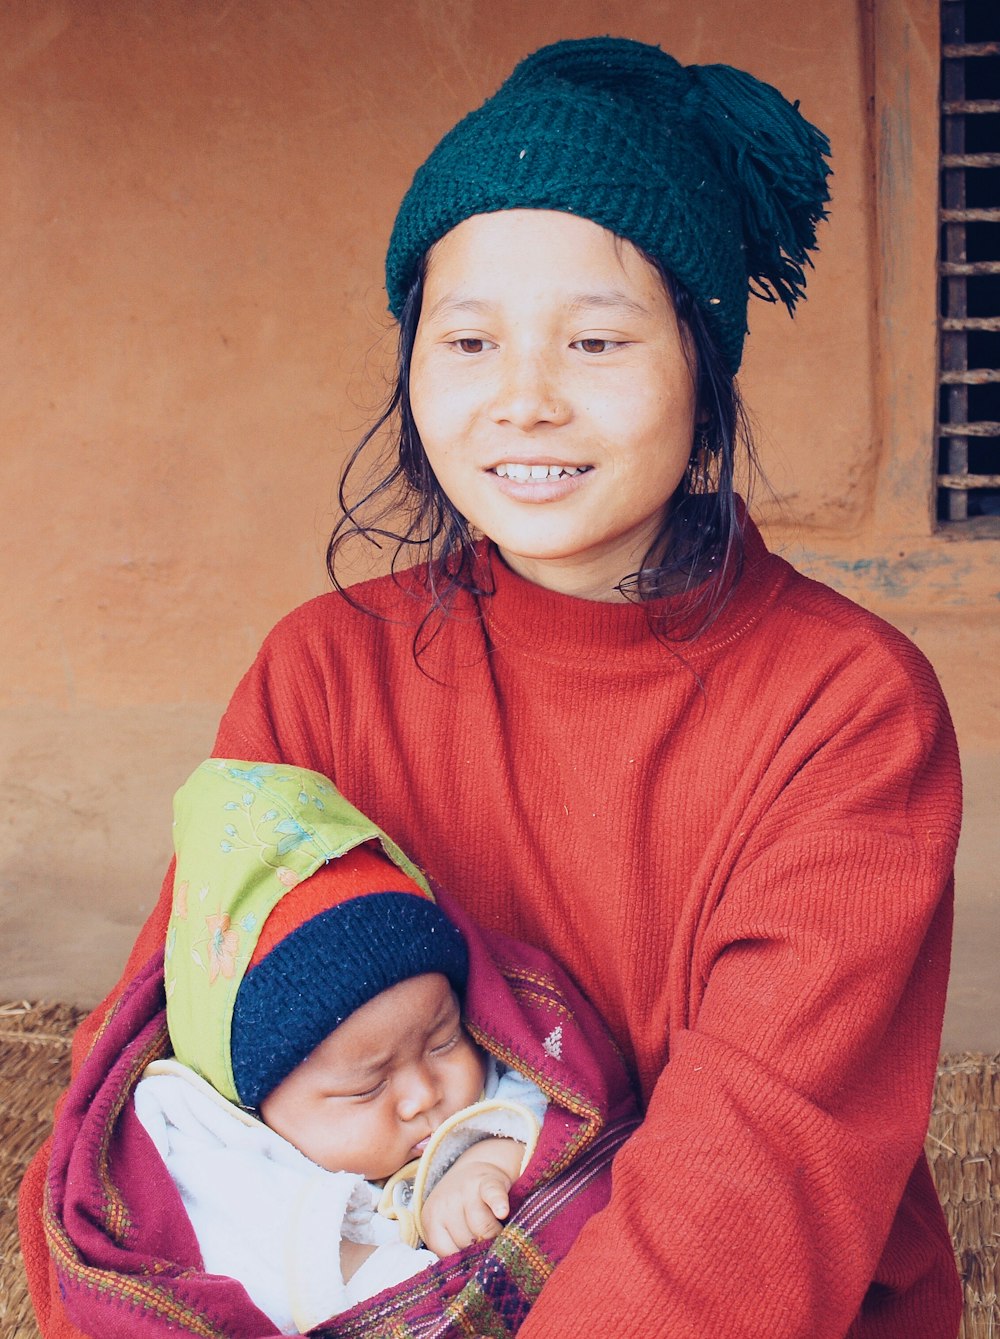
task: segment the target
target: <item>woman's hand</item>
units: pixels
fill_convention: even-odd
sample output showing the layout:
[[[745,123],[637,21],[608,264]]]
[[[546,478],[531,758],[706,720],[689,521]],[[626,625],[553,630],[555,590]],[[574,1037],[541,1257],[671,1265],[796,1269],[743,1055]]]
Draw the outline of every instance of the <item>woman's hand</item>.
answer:
[[[458,1158],[434,1188],[421,1209],[421,1222],[425,1244],[436,1254],[442,1257],[452,1254],[478,1240],[489,1240],[498,1235],[509,1212],[508,1191],[519,1175],[524,1148],[520,1142],[507,1138],[488,1138],[476,1143]]]

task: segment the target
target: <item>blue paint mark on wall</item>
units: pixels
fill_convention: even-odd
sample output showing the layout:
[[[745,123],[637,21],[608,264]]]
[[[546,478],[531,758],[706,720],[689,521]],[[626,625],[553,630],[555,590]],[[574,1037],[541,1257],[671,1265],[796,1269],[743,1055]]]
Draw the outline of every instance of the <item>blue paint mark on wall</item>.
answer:
[[[970,567],[946,549],[920,549],[894,557],[881,556],[842,559],[806,550],[796,565],[805,573],[829,584],[851,598],[865,604],[869,600],[898,600],[912,596],[930,599],[938,606],[959,607],[969,603],[975,584]],[[992,598],[1000,599],[1000,588],[990,593]]]

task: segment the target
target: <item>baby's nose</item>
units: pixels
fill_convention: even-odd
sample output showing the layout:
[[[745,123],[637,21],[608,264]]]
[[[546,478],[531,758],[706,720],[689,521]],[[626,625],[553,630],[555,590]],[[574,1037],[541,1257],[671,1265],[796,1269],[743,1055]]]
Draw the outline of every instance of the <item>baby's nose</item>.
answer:
[[[440,1099],[439,1085],[429,1071],[421,1067],[415,1069],[407,1076],[400,1093],[397,1107],[401,1120],[412,1120],[436,1106]]]

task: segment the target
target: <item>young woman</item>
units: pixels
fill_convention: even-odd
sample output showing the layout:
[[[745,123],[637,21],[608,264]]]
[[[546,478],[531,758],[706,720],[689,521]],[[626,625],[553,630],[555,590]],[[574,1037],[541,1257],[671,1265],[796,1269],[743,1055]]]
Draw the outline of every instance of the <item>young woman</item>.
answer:
[[[568,969],[611,1026],[643,1098],[645,1121],[617,1157],[613,1196],[552,1275],[521,1332],[524,1336],[613,1335],[951,1338],[961,1305],[951,1249],[922,1150],[938,1048],[948,963],[951,873],[959,820],[959,775],[952,727],[931,667],[901,634],[769,554],[732,487],[745,436],[737,386],[749,293],[795,306],[826,199],[826,141],[776,91],[729,67],[682,67],[657,48],[610,38],[545,47],[445,138],[417,174],[396,222],[386,266],[390,306],[400,323],[399,383],[387,417],[394,454],[350,491],[375,436],[353,464],[330,560],[359,532],[383,543],[402,500],[401,556],[416,549],[425,564],[309,603],[277,626],[236,692],[217,737],[215,754],[296,763],[327,775],[483,923],[545,947]],[[127,977],[159,944],[168,907],[162,899],[135,949]],[[37,1165],[23,1197],[29,1229],[38,1191]]]

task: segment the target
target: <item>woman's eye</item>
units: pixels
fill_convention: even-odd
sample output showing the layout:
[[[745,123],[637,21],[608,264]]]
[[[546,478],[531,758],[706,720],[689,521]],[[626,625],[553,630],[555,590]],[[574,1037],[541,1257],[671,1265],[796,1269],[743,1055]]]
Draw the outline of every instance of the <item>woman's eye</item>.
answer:
[[[587,354],[601,354],[618,347],[618,342],[603,338],[591,337],[575,341],[573,347],[579,348],[583,352]]]
[[[454,345],[461,353],[468,354],[477,354],[483,352],[486,347],[486,341],[478,337],[463,337],[454,341]]]

